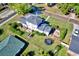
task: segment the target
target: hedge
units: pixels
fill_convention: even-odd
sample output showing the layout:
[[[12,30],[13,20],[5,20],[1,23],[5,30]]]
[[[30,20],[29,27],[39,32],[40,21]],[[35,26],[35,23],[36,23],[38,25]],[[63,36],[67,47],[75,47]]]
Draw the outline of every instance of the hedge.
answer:
[[[2,35],[4,31],[3,29],[0,29],[0,35]]]
[[[62,39],[62,41],[65,37],[68,31],[68,29],[64,28],[60,30],[60,39]]]

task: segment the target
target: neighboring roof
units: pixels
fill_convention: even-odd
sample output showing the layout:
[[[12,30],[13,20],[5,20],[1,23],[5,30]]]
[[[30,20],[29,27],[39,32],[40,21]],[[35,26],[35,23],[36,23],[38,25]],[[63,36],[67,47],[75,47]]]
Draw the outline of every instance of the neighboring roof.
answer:
[[[25,43],[21,41],[13,36],[8,36],[6,39],[1,42],[0,43],[0,56],[14,56],[18,53],[19,53],[22,48],[24,47]]]
[[[33,14],[29,14],[24,16],[25,20],[23,19],[19,20],[22,22],[27,22],[31,23],[35,25],[39,25],[42,21],[42,19],[40,17]]]
[[[79,54],[79,36],[75,37],[77,36],[72,35],[71,43],[69,49],[70,50],[77,54]]]

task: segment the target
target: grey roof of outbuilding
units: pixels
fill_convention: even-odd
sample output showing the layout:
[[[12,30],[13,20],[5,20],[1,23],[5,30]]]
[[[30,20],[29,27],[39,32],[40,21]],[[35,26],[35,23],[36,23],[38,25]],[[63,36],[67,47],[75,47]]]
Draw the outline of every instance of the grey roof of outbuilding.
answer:
[[[76,36],[72,35],[72,37],[69,49],[70,50],[78,54],[79,54],[79,36]]]
[[[1,42],[0,43],[0,49],[1,47],[0,52],[0,56],[15,56],[19,51],[20,53],[20,50],[24,47],[25,43],[23,42],[11,35],[12,36],[9,36],[4,40]]]
[[[44,30],[44,32],[50,32],[52,28],[51,27],[47,25]]]
[[[46,23],[42,24],[38,27],[39,30],[44,31],[45,27],[49,24],[44,24]]]
[[[29,15],[25,15],[24,18],[19,21],[26,23],[24,22],[28,22],[31,23],[35,25],[39,25],[42,21],[42,19],[40,17],[33,14],[27,14]]]

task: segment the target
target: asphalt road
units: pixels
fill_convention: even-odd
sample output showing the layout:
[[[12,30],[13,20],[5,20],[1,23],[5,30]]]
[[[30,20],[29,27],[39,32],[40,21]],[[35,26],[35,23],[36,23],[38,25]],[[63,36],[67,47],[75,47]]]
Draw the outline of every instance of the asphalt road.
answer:
[[[6,17],[1,20],[0,21],[0,25],[1,25],[5,22],[9,20],[9,18],[10,18],[15,15],[16,15],[16,12],[13,12]]]

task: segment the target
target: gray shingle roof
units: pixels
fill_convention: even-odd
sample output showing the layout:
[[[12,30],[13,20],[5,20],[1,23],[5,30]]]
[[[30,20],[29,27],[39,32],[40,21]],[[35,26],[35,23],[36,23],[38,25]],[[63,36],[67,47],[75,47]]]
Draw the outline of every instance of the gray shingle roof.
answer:
[[[0,56],[12,56],[16,55],[24,46],[26,44],[13,36],[10,36],[7,38],[3,41],[2,40],[2,44],[0,41],[0,48],[1,48],[0,51]],[[3,47],[3,45],[4,45],[4,46]],[[2,46],[2,49],[1,47]]]
[[[44,32],[50,32],[51,31],[51,27],[50,26],[46,26],[44,30]]]
[[[42,19],[38,16],[31,14],[26,15],[24,16],[25,20],[23,19],[21,19],[21,22],[25,22],[23,23],[27,22],[31,23],[35,25],[39,25],[42,21]]]
[[[38,28],[39,30],[44,31],[44,30],[47,25],[48,24],[41,24]]]
[[[73,35],[72,34],[72,38],[71,43],[69,49],[70,50],[78,54],[79,54],[79,37],[77,35],[77,37]]]
[[[44,32],[45,33],[46,32],[50,33],[51,29],[52,29],[48,24],[44,23],[45,24],[41,24],[38,28],[40,30]]]

